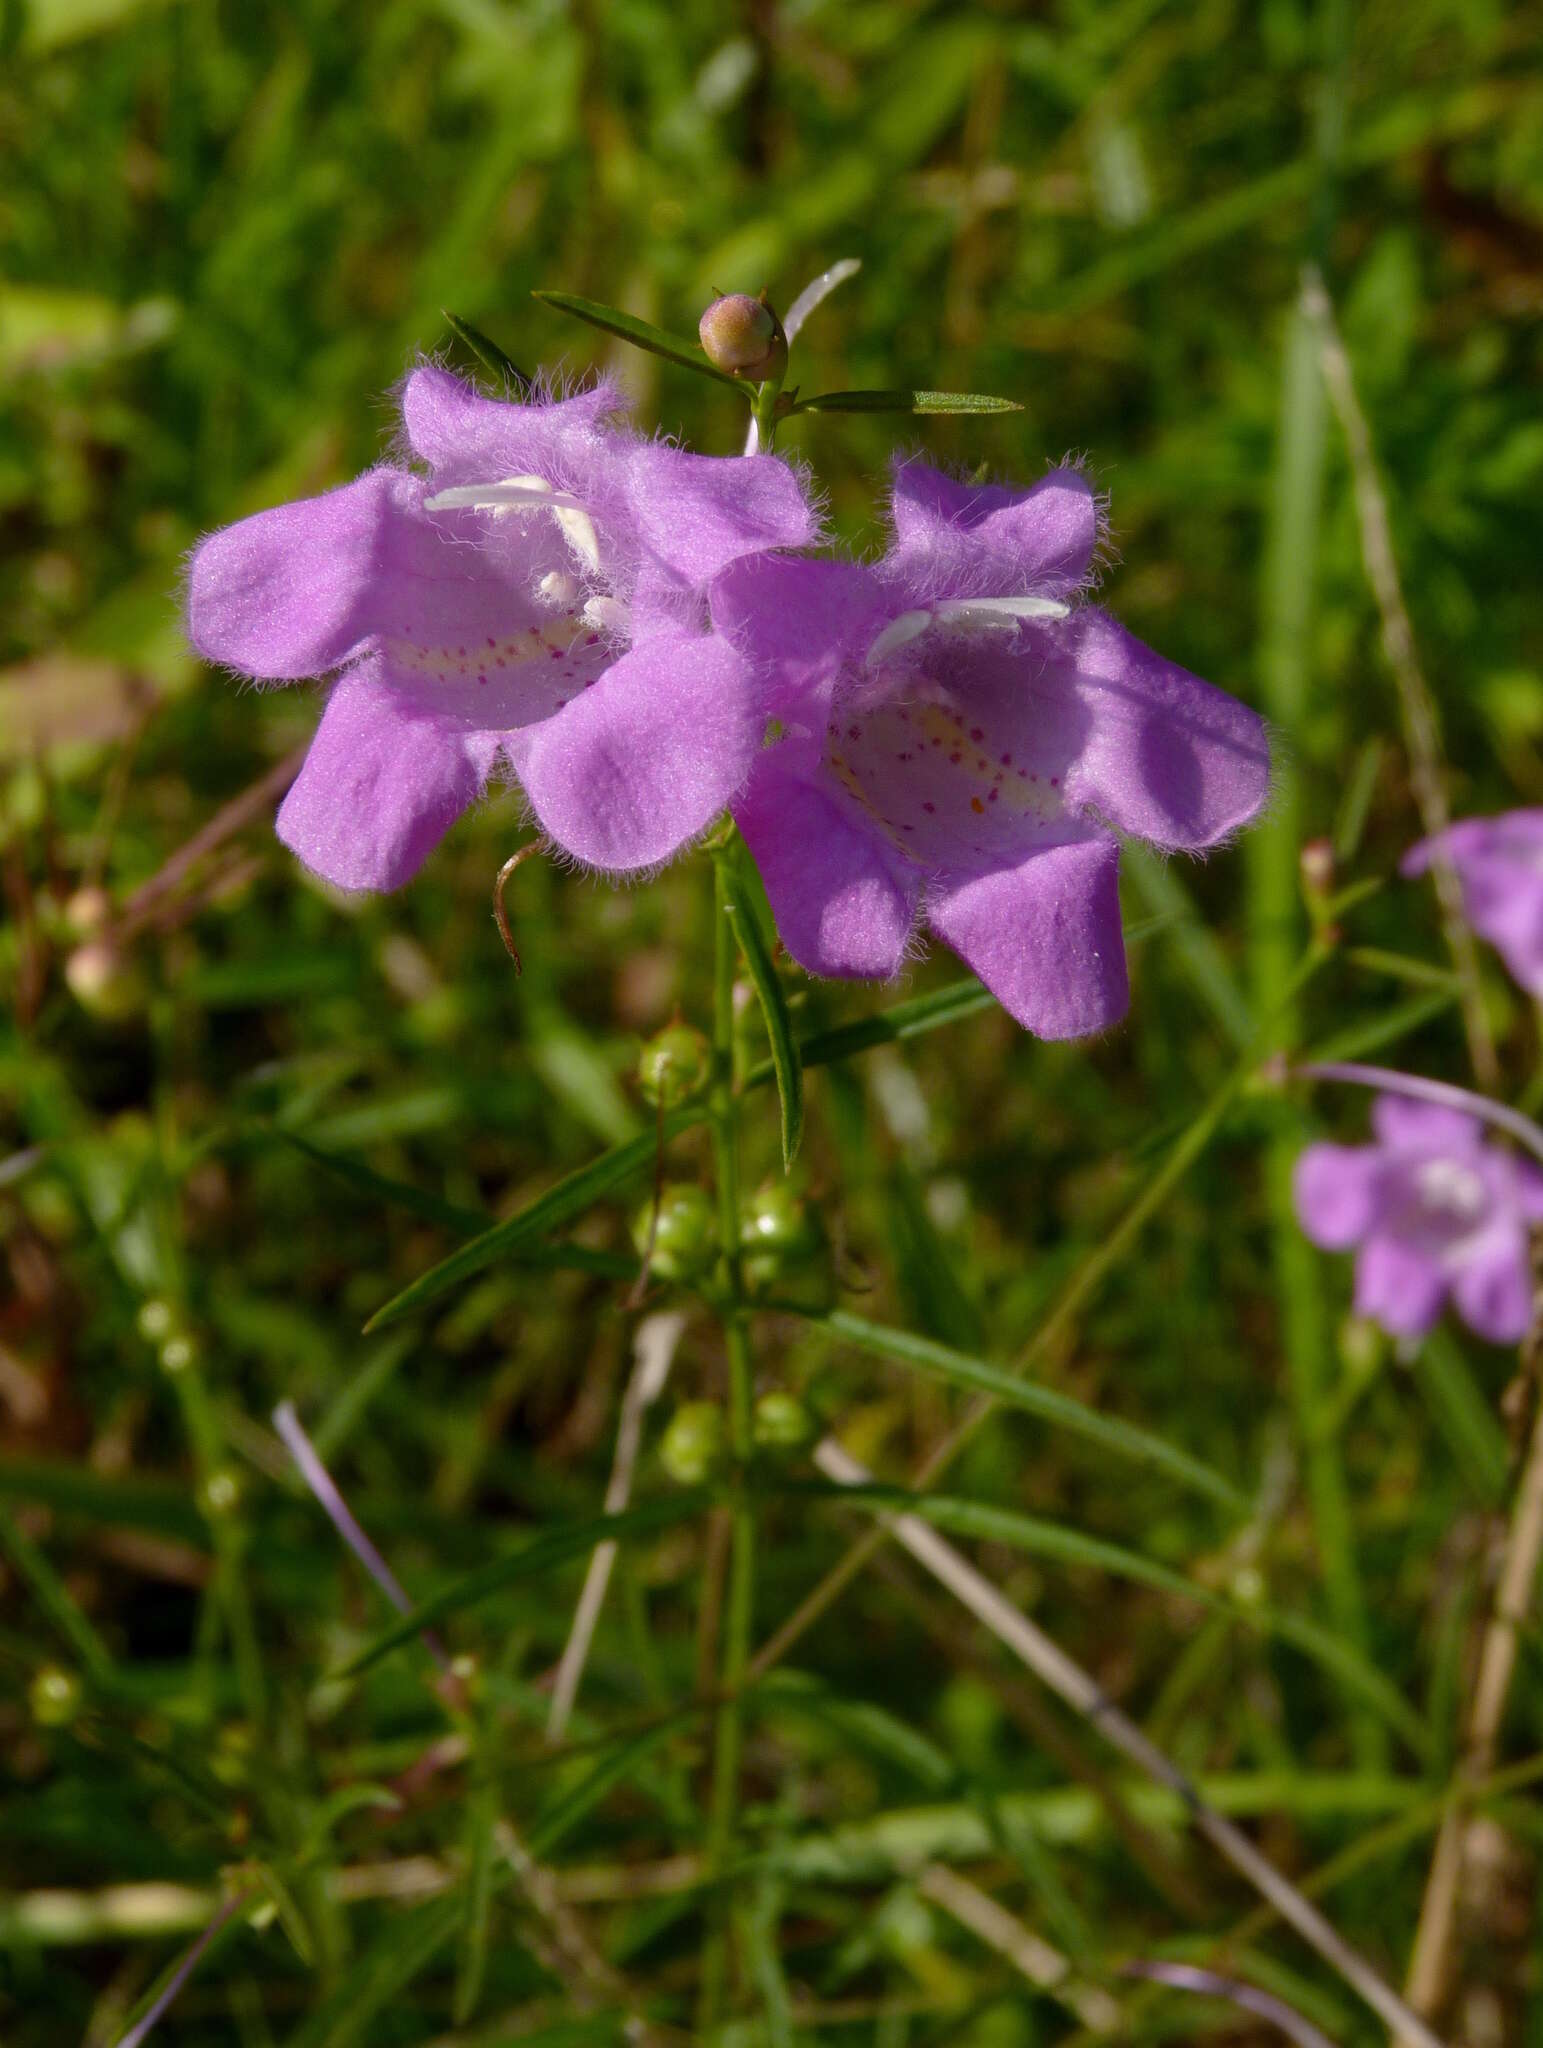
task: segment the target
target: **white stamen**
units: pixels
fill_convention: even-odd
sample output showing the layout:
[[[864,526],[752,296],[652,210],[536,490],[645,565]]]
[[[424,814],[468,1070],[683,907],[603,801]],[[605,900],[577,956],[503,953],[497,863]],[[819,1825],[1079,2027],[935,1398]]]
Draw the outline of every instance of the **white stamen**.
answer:
[[[552,571],[542,578],[538,587],[542,596],[555,605],[565,607],[570,605],[577,592],[577,585],[573,576],[561,571]]]
[[[580,500],[558,491],[537,475],[522,475],[492,483],[453,487],[424,500],[426,511],[461,508],[487,510],[500,517],[520,510],[549,509],[575,554],[592,572],[600,568],[600,552],[595,526]]]
[[[1436,1159],[1425,1162],[1416,1170],[1415,1181],[1422,1204],[1436,1215],[1459,1224],[1474,1222],[1483,1214],[1487,1205],[1484,1182],[1479,1174],[1461,1162],[1449,1159]]]
[[[945,600],[928,609],[914,609],[898,615],[875,638],[864,657],[864,667],[871,671],[895,652],[937,625],[961,632],[1014,630],[1023,621],[1038,619],[1060,619],[1068,616],[1071,608],[1061,601],[1024,594],[990,598]]]

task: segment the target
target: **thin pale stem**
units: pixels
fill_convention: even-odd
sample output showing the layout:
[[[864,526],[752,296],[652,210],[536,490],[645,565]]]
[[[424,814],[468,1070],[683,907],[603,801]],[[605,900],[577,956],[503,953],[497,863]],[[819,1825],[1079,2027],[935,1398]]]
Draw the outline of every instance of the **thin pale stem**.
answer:
[[[742,1695],[748,1667],[754,1602],[754,1520],[744,1481],[752,1446],[752,1375],[739,1240],[740,1218],[737,1115],[734,1063],[734,983],[737,958],[731,915],[734,893],[733,852],[720,848],[713,855],[715,951],[713,1058],[709,1111],[717,1192],[720,1252],[725,1303],[722,1310],[728,1379],[727,1396],[728,1441],[733,1463],[728,1597],[723,1631],[721,1703],[716,1716],[708,1852],[709,1877],[718,1878],[730,1860],[737,1819],[742,1731]],[[729,1921],[727,1904],[720,1890],[712,1896],[710,1927],[703,1957],[699,2021],[704,2031],[716,2025],[722,2015],[728,1975]]]
[[[1467,1114],[1506,1132],[1543,1162],[1543,1129],[1523,1114],[1487,1096],[1449,1084],[1376,1066],[1352,1062],[1309,1062],[1291,1069],[1297,1077],[1351,1083],[1402,1095]]]

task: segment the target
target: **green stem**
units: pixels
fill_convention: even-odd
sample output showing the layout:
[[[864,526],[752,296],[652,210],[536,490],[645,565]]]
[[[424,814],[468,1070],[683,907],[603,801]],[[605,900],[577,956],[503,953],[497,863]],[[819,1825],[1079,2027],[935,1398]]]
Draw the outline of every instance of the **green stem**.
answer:
[[[779,377],[764,382],[758,387],[752,408],[757,430],[758,452],[770,453],[774,447],[779,415],[778,403],[782,388],[783,379]]]
[[[715,954],[713,1058],[709,1113],[718,1203],[723,1323],[728,1374],[727,1417],[733,1476],[730,1512],[732,1537],[722,1661],[722,1700],[716,1714],[708,1856],[710,1879],[717,1879],[729,1863],[736,1827],[742,1733],[741,1701],[753,1627],[755,1521],[744,1479],[752,1447],[752,1373],[739,1242],[740,1210],[734,1051],[734,984],[737,959],[730,909],[735,896],[733,844],[713,851]],[[710,1885],[711,1920],[703,1957],[700,2008],[701,2031],[715,2027],[722,2018],[729,1961],[729,1912],[720,1886]]]

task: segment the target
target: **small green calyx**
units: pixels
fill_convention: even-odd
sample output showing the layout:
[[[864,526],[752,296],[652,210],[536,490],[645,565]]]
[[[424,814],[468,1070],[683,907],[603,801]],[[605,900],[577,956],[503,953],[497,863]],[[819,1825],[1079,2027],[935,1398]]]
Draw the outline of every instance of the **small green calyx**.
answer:
[[[650,1268],[659,1280],[687,1282],[705,1275],[717,1257],[716,1210],[706,1191],[693,1183],[667,1184],[660,1192],[656,1225],[652,1204],[645,1205],[634,1221],[634,1240],[640,1253],[648,1252]]]
[[[787,369],[788,347],[780,319],[763,295],[731,294],[716,298],[701,317],[698,334],[704,352],[715,367],[753,382],[780,382]]]
[[[792,1394],[782,1390],[772,1390],[762,1395],[756,1402],[753,1419],[753,1438],[757,1448],[771,1454],[796,1452],[807,1446],[817,1433],[815,1420],[802,1401]]]
[[[699,1091],[707,1083],[712,1055],[704,1034],[685,1023],[674,1023],[648,1041],[641,1050],[636,1071],[639,1089],[647,1103],[672,1109]]]

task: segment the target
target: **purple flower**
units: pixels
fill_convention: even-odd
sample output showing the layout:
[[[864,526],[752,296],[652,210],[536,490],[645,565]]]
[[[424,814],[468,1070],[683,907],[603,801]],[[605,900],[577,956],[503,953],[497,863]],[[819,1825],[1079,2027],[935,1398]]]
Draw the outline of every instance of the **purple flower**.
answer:
[[[1145,648],[1103,611],[1074,602],[1089,581],[1100,535],[1097,502],[1081,474],[1059,468],[1030,490],[965,486],[914,460],[895,469],[890,550],[876,565],[780,557],[737,564],[716,582],[711,599],[714,621],[765,673],[768,704],[782,735],[761,753],[734,812],[763,877],[784,943],[807,970],[822,975],[885,978],[897,972],[919,917],[967,962],[1021,1024],[1045,1038],[1073,1038],[1117,1022],[1129,1001],[1117,892],[1118,830],[1167,848],[1208,848],[1255,816],[1268,792],[1266,732],[1254,712]]]
[[[429,473],[386,464],[327,494],[260,513],[206,539],[190,564],[189,637],[205,658],[267,682],[336,675],[317,734],[278,818],[278,835],[316,872],[345,889],[393,889],[409,879],[502,760],[519,776],[542,828],[570,855],[605,870],[632,870],[665,860],[720,812],[749,770],[764,727],[752,666],[709,626],[704,595],[710,579],[747,553],[810,543],[816,523],[793,471],[773,457],[708,459],[642,439],[614,424],[618,396],[606,385],[563,401],[515,404],[488,399],[440,368],[421,367],[402,392],[407,450]]]
[[[1294,1186],[1298,1217],[1307,1236],[1325,1250],[1357,1248],[1355,1307],[1397,1337],[1420,1336],[1434,1324],[1449,1293],[1465,1321],[1481,1336],[1498,1343],[1517,1343],[1528,1329],[1532,1303],[1528,1226],[1543,1220],[1543,1174],[1536,1165],[1484,1140],[1478,1120],[1453,1110],[1381,1094],[1371,1111],[1376,1143],[1361,1148],[1315,1143],[1297,1161]]]
[[[1409,877],[1425,872],[1443,852],[1458,876],[1466,916],[1473,929],[1497,948],[1516,982],[1533,997],[1543,998],[1543,810],[1521,809],[1489,818],[1467,819],[1414,846],[1404,857],[1400,872]]]

